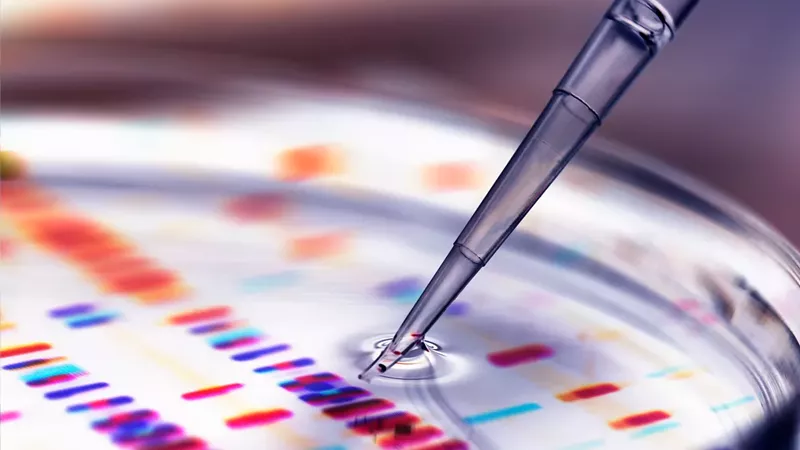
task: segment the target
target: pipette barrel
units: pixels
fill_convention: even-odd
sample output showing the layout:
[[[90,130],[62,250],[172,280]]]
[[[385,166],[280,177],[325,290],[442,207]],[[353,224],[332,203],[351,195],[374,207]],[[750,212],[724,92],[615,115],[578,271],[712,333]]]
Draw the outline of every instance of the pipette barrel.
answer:
[[[460,245],[470,250],[485,264],[493,255],[597,127],[613,106],[644,68],[664,45],[671,41],[677,28],[696,4],[697,0],[672,0],[669,5],[675,9],[670,11],[654,0],[618,0],[612,5],[555,90],[548,104],[520,145],[456,241]]]

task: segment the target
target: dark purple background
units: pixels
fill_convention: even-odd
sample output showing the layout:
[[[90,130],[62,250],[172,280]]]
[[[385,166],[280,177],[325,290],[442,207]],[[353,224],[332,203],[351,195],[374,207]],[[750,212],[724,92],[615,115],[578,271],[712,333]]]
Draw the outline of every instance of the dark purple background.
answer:
[[[84,24],[68,29],[4,33],[4,48],[31,39],[84,40],[193,48],[225,54],[256,55],[265,61],[289,61],[328,75],[359,79],[366,83],[394,83],[412,90],[424,90],[429,99],[438,96],[485,103],[498,108],[517,108],[517,119],[531,121],[609,3],[601,0],[322,0],[262,1],[255,10],[229,7],[244,1],[221,2],[215,7],[171,8],[171,13],[157,12],[144,20],[131,18],[126,24],[92,28]],[[601,134],[654,155],[728,193],[768,219],[795,244],[800,244],[800,21],[799,0],[702,0],[675,40],[652,65],[612,113],[601,130]]]

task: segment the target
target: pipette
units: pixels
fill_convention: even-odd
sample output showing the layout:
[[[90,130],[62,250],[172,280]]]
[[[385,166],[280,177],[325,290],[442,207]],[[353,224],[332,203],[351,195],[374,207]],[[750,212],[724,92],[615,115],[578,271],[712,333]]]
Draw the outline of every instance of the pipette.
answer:
[[[461,233],[448,254],[386,348],[358,377],[366,381],[388,370],[413,348],[424,345],[424,336],[452,302],[493,255],[602,121],[616,102],[657,53],[669,42],[699,0],[615,0],[554,91],[551,99]]]

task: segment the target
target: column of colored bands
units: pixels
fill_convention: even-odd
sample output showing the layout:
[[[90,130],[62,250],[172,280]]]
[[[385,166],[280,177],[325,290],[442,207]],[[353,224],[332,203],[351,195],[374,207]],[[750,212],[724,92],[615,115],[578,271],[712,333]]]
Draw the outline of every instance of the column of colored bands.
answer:
[[[103,224],[70,210],[55,197],[45,190],[24,182],[3,183],[3,213],[25,238],[39,247],[62,258],[81,271],[105,292],[129,295],[144,303],[155,303],[179,299],[184,296],[186,288],[176,274],[161,267],[154,261],[141,255],[134,245]]]
[[[302,401],[321,410],[324,415],[333,420],[343,421],[352,432],[360,436],[374,437],[380,447],[390,449],[436,450],[460,450],[469,448],[466,443],[455,439],[445,439],[443,431],[436,427],[423,423],[419,417],[407,412],[397,410],[392,402],[375,396],[364,389],[350,385],[341,377],[331,373],[324,372],[312,375],[302,376],[279,383],[282,388],[294,393]],[[264,334],[243,325],[242,321],[235,319],[231,308],[225,305],[185,311],[168,317],[165,321],[172,325],[185,327],[190,334],[207,335],[208,343],[217,350],[229,350],[219,347],[219,343]],[[233,353],[230,357],[233,361],[246,362],[279,356],[290,350],[289,344],[254,345],[249,349]],[[301,357],[258,367],[253,371],[260,374],[278,374],[300,368],[308,368],[317,365],[312,358]],[[289,416],[279,410],[255,415],[270,420]],[[250,420],[249,415],[244,415],[237,423],[246,423]],[[399,427],[411,427],[401,433],[396,432]]]
[[[66,412],[71,414],[89,411],[108,411],[108,417],[91,422],[91,426],[95,431],[108,435],[111,441],[119,447],[138,450],[205,450],[209,447],[202,439],[187,435],[178,425],[162,420],[157,412],[147,409],[136,408],[134,399],[130,396],[96,397],[110,387],[109,383],[88,381],[80,384],[52,389],[53,386],[72,381],[84,376],[88,376],[88,372],[69,362],[63,356],[51,356],[47,354],[53,347],[47,343],[33,343],[0,349],[0,359],[12,358],[18,360],[2,365],[3,370],[19,372],[21,380],[31,387],[40,388],[51,387],[43,394],[46,399],[59,402],[73,398],[78,402],[65,407]],[[2,420],[10,420],[15,417],[8,416]],[[92,400],[82,398],[95,395]]]
[[[170,316],[167,320],[168,324],[188,327],[187,331],[191,334],[203,337],[212,348],[219,351],[232,352],[230,359],[240,362],[255,360],[264,356],[276,354],[289,349],[289,345],[283,344],[260,346],[264,337],[259,330],[249,327],[244,320],[231,320],[231,308],[224,306],[207,308],[191,310]],[[294,414],[286,409],[273,409],[248,412],[225,420],[226,425],[233,430],[268,425],[291,418]],[[239,382],[225,385],[210,387],[184,394],[183,398],[190,401],[225,395],[244,386]]]
[[[663,411],[650,411],[645,413],[636,414],[609,422],[609,427],[615,430],[637,430],[631,434],[631,438],[640,438],[678,427],[678,422],[660,423],[656,425],[651,425],[669,418],[670,414]],[[539,344],[528,344],[491,353],[487,355],[488,362],[497,367],[508,368],[535,362],[553,357],[555,353],[551,347]],[[575,389],[557,394],[555,398],[568,403],[582,401],[616,393],[622,389],[619,385],[611,383],[600,383],[579,387]],[[476,417],[480,417],[481,421],[485,421],[483,416],[467,417],[465,421],[469,423],[475,423]]]
[[[265,336],[257,329],[250,327],[242,320],[231,320],[231,310],[227,305],[202,309],[191,310],[171,316],[166,321],[172,325],[189,326],[188,333],[204,337],[209,345],[216,350],[230,352],[235,351],[229,357],[236,361],[247,361],[286,350],[290,347],[284,344],[263,346]]]
[[[76,329],[94,327],[110,323],[119,316],[114,312],[100,309],[91,304],[74,304],[63,306],[49,311],[49,317],[61,320],[70,328]]]
[[[324,415],[334,420],[345,422],[350,430],[359,435],[366,436],[373,436],[380,447],[388,449],[416,449],[420,446],[444,438],[444,432],[439,428],[422,422],[421,418],[408,412],[396,409],[393,403],[385,399],[376,397],[371,393],[361,388],[349,384],[342,378],[327,371],[315,374],[302,376],[279,383],[281,387],[294,394],[301,400],[310,405],[319,408]],[[425,446],[432,449],[444,448],[463,449],[469,448],[466,443],[452,439]],[[404,427],[404,432],[398,431]]]
[[[0,423],[8,422],[20,419],[22,415],[20,411],[2,411],[0,414]],[[13,348],[0,350],[0,357],[10,357],[16,354],[25,354],[25,350],[23,349],[11,347]],[[42,351],[35,348],[43,349],[50,348],[45,344],[40,344],[33,348],[27,350],[31,352]],[[0,325],[3,325],[7,323],[2,321],[2,312],[0,312]],[[0,331],[2,331],[10,328],[0,326]],[[2,367],[7,370],[7,366]]]

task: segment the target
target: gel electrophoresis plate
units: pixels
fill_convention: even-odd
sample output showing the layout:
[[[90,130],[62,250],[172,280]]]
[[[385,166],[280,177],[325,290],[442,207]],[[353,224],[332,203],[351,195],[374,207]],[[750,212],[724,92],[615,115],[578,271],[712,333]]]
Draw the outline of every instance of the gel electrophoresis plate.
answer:
[[[29,161],[32,179],[3,185],[2,412],[2,448],[128,448],[147,450],[276,448],[287,449],[348,449],[391,448],[421,450],[475,448],[510,449],[676,449],[703,446],[756,420],[762,414],[757,394],[737,376],[708,366],[718,355],[688,354],[657,334],[683,328],[664,313],[647,322],[629,320],[606,306],[644,301],[615,283],[574,270],[576,261],[603,259],[575,243],[550,253],[515,244],[500,252],[428,335],[430,352],[401,363],[384,378],[367,385],[356,377],[395,330],[448,250],[462,223],[441,211],[473,208],[505,161],[507,143],[488,134],[449,138],[448,130],[405,119],[380,120],[365,113],[340,117],[376,130],[406,127],[406,149],[384,152],[350,128],[328,122],[309,137],[289,113],[264,112],[258,120],[277,125],[264,139],[236,131],[257,125],[252,117],[217,118],[224,125],[63,119],[21,119],[4,124],[4,145]],[[551,203],[577,193],[566,187],[553,191]],[[529,223],[522,228],[534,232],[543,225]]]

